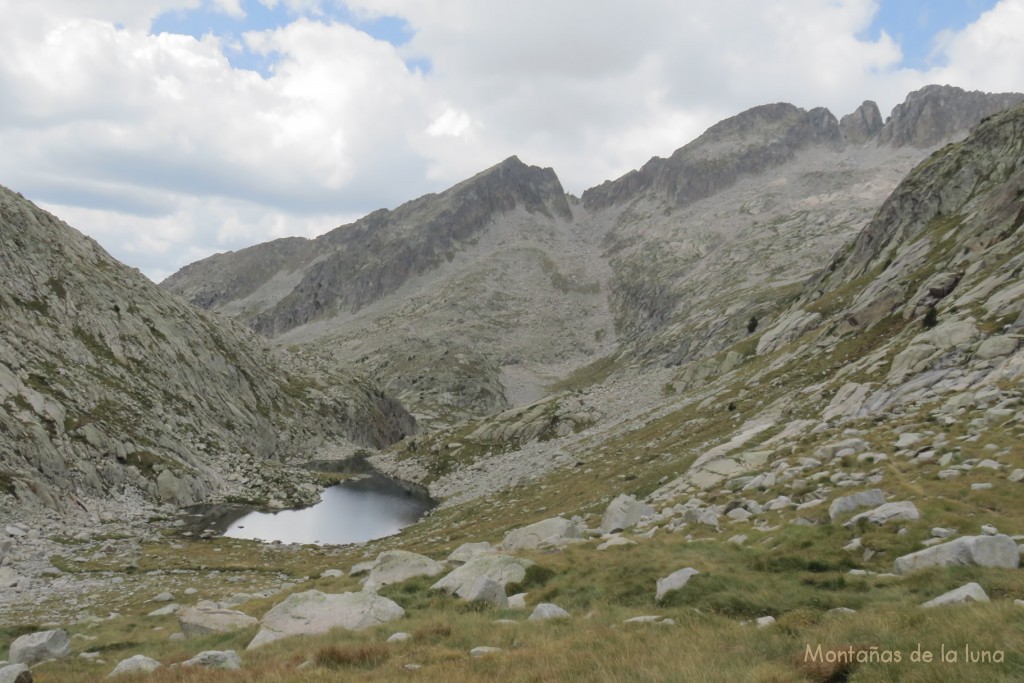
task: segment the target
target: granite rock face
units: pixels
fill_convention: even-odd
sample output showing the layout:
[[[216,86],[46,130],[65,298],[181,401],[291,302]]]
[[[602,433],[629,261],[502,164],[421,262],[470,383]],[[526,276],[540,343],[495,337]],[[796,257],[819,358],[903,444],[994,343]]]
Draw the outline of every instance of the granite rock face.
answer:
[[[924,148],[939,144],[962,134],[982,120],[996,113],[1024,103],[1024,95],[1016,93],[989,94],[977,91],[966,91],[957,87],[945,85],[930,85],[910,94],[904,102],[894,108],[891,116],[879,132],[879,142],[897,147],[907,145]]]
[[[269,472],[253,465],[307,456],[326,444],[350,440],[366,446],[380,446],[397,440],[416,429],[412,416],[371,381],[348,372],[320,379],[294,370],[256,335],[234,323],[202,312],[157,287],[140,273],[117,262],[91,240],[15,193],[0,187],[0,465],[5,484],[0,490],[0,508],[9,492],[8,503],[66,513],[96,510],[92,501],[108,501],[110,491],[128,491],[152,502],[183,506],[238,493],[256,499],[269,497],[270,491],[258,492]],[[315,488],[302,492],[283,481],[272,496],[300,501],[315,497]],[[228,473],[249,469],[249,491]]]
[[[883,127],[883,121],[876,103],[866,99],[858,109],[840,119],[840,129],[845,140],[852,144],[863,144],[874,138]]]

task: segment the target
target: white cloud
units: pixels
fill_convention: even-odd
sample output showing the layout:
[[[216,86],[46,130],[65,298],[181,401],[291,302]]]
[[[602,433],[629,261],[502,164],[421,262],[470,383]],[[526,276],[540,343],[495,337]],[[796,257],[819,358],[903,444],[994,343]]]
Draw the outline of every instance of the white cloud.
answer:
[[[959,84],[970,83],[970,88],[994,92],[1024,90],[1024,70],[1020,69],[1024,61],[1024,0],[1003,0],[960,33],[945,32],[937,43],[936,54],[947,63],[929,72],[928,76],[936,81]]]
[[[672,151],[726,116],[764,102],[789,101],[802,107],[827,106],[839,117],[870,97],[886,112],[911,90],[933,81],[989,90],[1024,90],[1024,0],[1004,0],[965,30],[943,36],[936,47],[942,66],[925,73],[901,67],[900,47],[887,35],[863,37],[877,9],[876,0],[790,0],[785,3],[753,3],[743,0],[651,0],[630,4],[578,0],[483,3],[473,0],[352,0],[347,7],[360,18],[399,17],[412,28],[412,40],[398,48],[326,17],[339,0],[258,0],[270,8],[282,5],[296,18],[278,29],[244,33],[240,41],[147,33],[153,19],[163,13],[204,6],[236,18],[245,15],[241,0],[0,0],[0,92],[5,93],[0,113],[0,182],[57,207],[61,215],[152,275],[165,273],[207,253],[287,234],[314,234],[360,214],[443,188],[515,153],[526,162],[554,167],[569,191],[577,192]],[[275,58],[269,76],[232,67],[228,57],[243,48]],[[407,61],[428,59],[429,70],[409,69]]]

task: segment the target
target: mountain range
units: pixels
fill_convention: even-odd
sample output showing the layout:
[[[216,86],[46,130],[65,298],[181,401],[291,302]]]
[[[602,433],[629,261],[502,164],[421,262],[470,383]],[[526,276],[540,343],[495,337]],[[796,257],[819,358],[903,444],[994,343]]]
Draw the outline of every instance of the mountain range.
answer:
[[[21,587],[17,604],[0,590],[0,616],[34,602],[40,619],[101,624],[60,592],[79,585],[92,604],[111,606],[126,576],[139,583],[121,597],[142,618],[151,607],[130,602],[168,577],[168,568],[217,585],[272,576],[360,590],[344,572],[313,574],[344,557],[355,576],[368,569],[387,595],[416,612],[412,651],[438,668],[455,661],[440,618],[577,676],[571,658],[544,652],[585,643],[611,672],[634,671],[596,644],[650,648],[648,665],[664,675],[695,672],[672,632],[635,640],[625,617],[668,625],[693,619],[689,633],[774,662],[756,680],[845,681],[854,669],[810,667],[790,650],[813,637],[866,650],[878,636],[897,649],[922,639],[976,637],[991,650],[1019,621],[1020,484],[1024,481],[1024,95],[968,92],[936,85],[911,93],[885,120],[870,100],[840,119],[824,108],[761,105],[711,127],[669,156],[587,190],[579,197],[566,193],[554,171],[510,158],[438,194],[382,209],[314,239],[288,238],[216,255],[181,269],[158,286],[13,190],[0,189],[0,582]],[[425,488],[439,505],[423,520],[388,540],[335,549],[252,547],[175,535],[181,507],[233,501],[271,510],[314,502],[324,484],[310,463],[367,458],[378,470]],[[448,568],[480,551],[530,554],[522,580],[531,604],[559,600],[579,615],[572,630],[498,632],[503,626],[472,604],[455,609],[428,590],[423,578],[390,587],[375,573],[401,551],[448,557]],[[986,619],[916,617],[926,595],[963,583]],[[719,660],[711,642],[695,650],[703,665],[740,675],[751,662]],[[385,677],[395,672],[340,655],[310,657],[317,667],[354,664]],[[115,539],[136,559],[108,583]],[[265,660],[292,670],[298,660],[281,648]],[[137,641],[101,630],[119,653]]]

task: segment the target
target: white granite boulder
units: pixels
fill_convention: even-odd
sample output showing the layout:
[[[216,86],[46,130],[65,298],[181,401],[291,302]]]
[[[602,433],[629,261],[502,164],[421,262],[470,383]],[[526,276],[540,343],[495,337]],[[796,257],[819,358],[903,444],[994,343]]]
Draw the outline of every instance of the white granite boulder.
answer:
[[[459,565],[464,564],[474,557],[481,554],[495,552],[494,546],[487,542],[477,542],[475,543],[464,543],[457,548],[446,558],[449,563],[453,565]]]
[[[692,576],[699,574],[700,572],[692,568],[685,568],[676,571],[666,577],[658,579],[656,583],[656,601],[661,601],[666,594],[680,589],[685,586]]]
[[[920,519],[920,514],[914,503],[907,501],[885,503],[871,510],[857,514],[845,523],[843,527],[850,527],[856,525],[861,519],[876,525],[883,525],[887,523],[903,521],[914,521]]]
[[[144,655],[139,654],[123,660],[118,663],[108,676],[108,679],[122,675],[143,672],[151,672],[161,667],[160,662]]]
[[[561,517],[554,517],[523,527],[509,531],[504,538],[500,546],[502,550],[508,551],[523,550],[532,550],[548,546],[558,547],[582,539],[582,529],[574,522]]]
[[[435,576],[442,573],[445,569],[444,565],[426,556],[402,550],[391,550],[379,554],[362,588],[364,591],[375,592],[384,586],[404,581],[417,576]]]
[[[836,498],[831,504],[829,508],[829,516],[831,521],[834,522],[841,516],[852,512],[861,507],[874,506],[879,506],[885,503],[885,495],[881,490],[876,488]]]
[[[20,636],[10,645],[9,660],[12,664],[24,664],[30,667],[35,664],[50,659],[62,659],[68,657],[71,651],[68,634],[62,630],[50,630]]]
[[[1020,553],[1014,540],[1004,534],[991,536],[983,535],[962,537],[897,558],[894,563],[894,574],[904,574],[929,567],[938,566],[975,565],[979,566],[1017,568],[1020,562]]]
[[[182,662],[181,666],[190,667],[195,666],[210,669],[214,669],[237,670],[241,668],[241,657],[233,650],[226,651],[205,651],[200,653],[188,660]]]
[[[225,633],[240,630],[254,626],[260,623],[257,619],[239,611],[224,609],[214,606],[201,605],[201,606],[182,608],[178,613],[179,623],[183,634],[189,639],[202,637],[214,633]]]
[[[504,589],[503,585],[485,576],[479,576],[465,593],[461,597],[466,600],[472,602],[478,601],[487,603],[499,609],[507,608],[509,605],[509,601]]]
[[[483,576],[497,583],[503,588],[509,584],[521,582],[525,578],[527,569],[535,564],[529,560],[502,554],[477,555],[463,565],[459,566],[442,579],[431,586],[431,590],[442,590],[466,599],[478,578]]]
[[[293,594],[270,610],[262,619],[261,629],[246,649],[252,649],[287,636],[324,633],[335,628],[343,628],[351,630],[361,630],[403,617],[406,613],[399,605],[384,597],[368,592],[355,592],[336,594],[327,594],[314,590]]]
[[[18,663],[6,666],[0,664],[0,683],[33,683],[33,676],[27,665]]]
[[[637,524],[643,517],[655,514],[654,508],[644,502],[637,500],[635,496],[625,494],[621,494],[611,501],[602,518],[601,529],[608,533],[613,533],[627,529]]]
[[[958,604],[970,602],[989,602],[989,598],[981,586],[978,583],[972,582],[925,602],[921,606],[927,608],[953,604]]]
[[[569,613],[558,605],[551,603],[540,603],[535,608],[527,620],[534,621],[539,621],[553,619],[563,619],[572,618]]]

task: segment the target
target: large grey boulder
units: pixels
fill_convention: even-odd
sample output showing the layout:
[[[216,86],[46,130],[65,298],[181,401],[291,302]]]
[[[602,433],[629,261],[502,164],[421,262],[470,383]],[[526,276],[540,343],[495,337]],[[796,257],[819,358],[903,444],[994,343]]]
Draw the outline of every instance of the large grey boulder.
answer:
[[[392,550],[381,553],[377,558],[363,586],[364,591],[375,592],[384,586],[400,582],[418,576],[435,576],[444,572],[445,568],[442,564],[426,556],[402,550]]]
[[[139,654],[123,660],[118,663],[108,676],[108,678],[116,677],[121,675],[142,672],[150,672],[156,670],[162,666],[160,662],[144,655]]]
[[[475,556],[486,553],[490,553],[495,551],[494,547],[488,542],[478,542],[474,543],[464,543],[457,548],[446,558],[449,563],[453,565],[459,565],[464,564]]]
[[[485,576],[479,576],[470,587],[461,597],[470,602],[484,602],[490,604],[499,609],[503,609],[509,607],[509,601],[503,585]]]
[[[509,531],[500,545],[501,549],[506,551],[527,550],[537,549],[546,546],[560,546],[582,538],[582,531],[577,524],[562,517],[554,517],[523,527]]]
[[[980,566],[1014,568],[1018,567],[1020,562],[1020,553],[1014,540],[1004,534],[993,536],[975,536],[963,537],[897,558],[894,563],[894,574],[904,574],[932,566],[976,565]]]
[[[33,677],[31,672],[25,664],[13,664],[8,666],[0,666],[0,683],[33,683]]]
[[[237,652],[231,650],[227,651],[205,651],[198,654],[180,665],[188,667],[195,666],[211,669],[217,669],[236,670],[241,668],[241,660]]]
[[[385,623],[405,616],[405,611],[399,605],[384,597],[368,592],[328,594],[313,590],[293,594],[270,610],[263,618],[261,629],[246,649],[253,649],[265,644],[288,636],[324,633],[335,628],[359,630]]]
[[[989,602],[989,598],[981,586],[978,583],[972,582],[925,602],[921,606],[927,608],[952,604],[958,604],[970,602]]]
[[[834,522],[843,515],[851,513],[861,507],[874,506],[878,506],[885,503],[885,494],[879,489],[872,489],[836,498],[829,507],[829,516],[831,521]]]
[[[509,584],[523,581],[527,569],[534,564],[530,560],[502,554],[492,554],[490,555],[478,555],[463,565],[455,569],[442,579],[431,586],[431,590],[442,590],[465,599],[472,594],[472,589],[479,577],[485,577],[497,583],[503,588]]]
[[[183,607],[178,614],[179,623],[185,637],[191,639],[205,636],[214,633],[223,633],[237,631],[257,625],[259,621],[255,618],[238,611],[209,606]]]
[[[665,595],[673,591],[678,590],[685,586],[691,577],[700,573],[699,571],[692,568],[685,568],[676,571],[666,577],[658,579],[656,583],[656,601],[661,601]]]
[[[644,502],[637,500],[635,496],[625,494],[621,494],[612,501],[607,508],[602,518],[601,527],[605,532],[612,533],[624,530],[637,524],[643,517],[655,514],[654,508]]]
[[[69,656],[71,651],[68,634],[62,630],[51,630],[24,635],[18,638],[10,645],[9,661],[13,664],[24,664],[30,667],[35,664],[50,659],[62,659]]]
[[[914,521],[920,519],[920,514],[913,502],[905,501],[885,503],[874,509],[856,515],[845,523],[843,527],[850,527],[855,525],[862,519],[872,524],[881,525],[892,522],[905,521]]]

